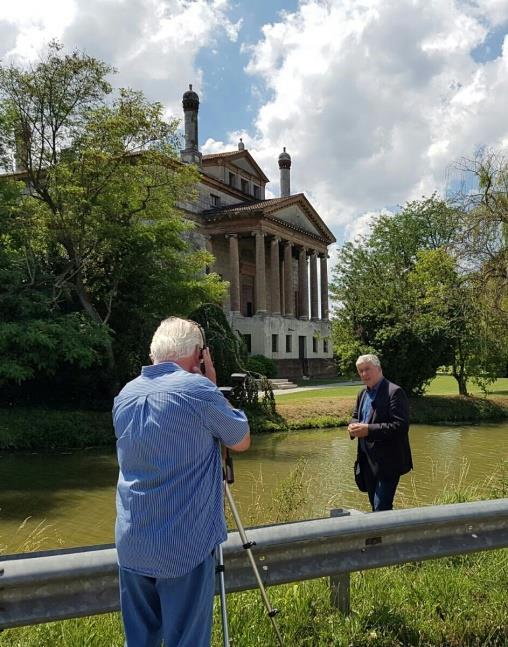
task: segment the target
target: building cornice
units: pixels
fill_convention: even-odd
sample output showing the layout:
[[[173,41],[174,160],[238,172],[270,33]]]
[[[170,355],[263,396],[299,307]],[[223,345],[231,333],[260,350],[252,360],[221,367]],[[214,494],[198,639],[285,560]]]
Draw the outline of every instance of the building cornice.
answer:
[[[334,235],[328,228],[305,196],[301,193],[291,196],[261,201],[251,201],[247,203],[227,206],[221,209],[206,210],[202,215],[208,223],[216,223],[222,220],[235,220],[239,222],[245,218],[251,216],[273,220],[285,228],[303,233],[310,237],[324,242],[328,245],[336,242]],[[278,212],[291,205],[299,205],[312,223],[320,233],[315,234],[276,216]]]

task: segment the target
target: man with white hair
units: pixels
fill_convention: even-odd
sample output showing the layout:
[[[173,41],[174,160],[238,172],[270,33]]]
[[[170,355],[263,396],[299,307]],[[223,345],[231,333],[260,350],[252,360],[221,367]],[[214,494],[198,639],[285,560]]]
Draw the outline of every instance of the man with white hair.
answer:
[[[215,576],[214,548],[227,538],[223,504],[223,481],[220,444],[240,452],[248,449],[250,442],[249,427],[245,413],[231,407],[217,387],[215,370],[200,327],[194,322],[172,317],[161,322],[153,337],[150,350],[152,365],[143,367],[140,375],[125,386],[114,401],[113,415],[120,472],[117,490],[116,543],[119,567],[121,607],[127,647],[158,647],[163,639],[166,647],[206,647],[210,646]]]
[[[358,373],[366,387],[358,395],[354,412],[348,428],[351,439],[358,438],[357,459],[355,470],[359,487],[368,493],[370,503],[373,511],[391,510],[397,486],[401,475],[410,471],[413,466],[408,434],[409,428],[409,406],[408,399],[402,388],[384,378],[380,362],[376,355],[369,354],[358,357],[356,364]]]

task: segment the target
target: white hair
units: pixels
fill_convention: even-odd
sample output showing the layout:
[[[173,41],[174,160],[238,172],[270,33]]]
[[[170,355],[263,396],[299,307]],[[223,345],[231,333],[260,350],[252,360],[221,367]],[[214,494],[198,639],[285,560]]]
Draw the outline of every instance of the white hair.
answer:
[[[377,367],[381,367],[381,364],[379,359],[376,355],[372,354],[366,354],[358,357],[356,361],[356,366],[358,366],[362,364],[370,364]]]
[[[204,342],[203,335],[200,328],[195,322],[175,317],[169,317],[161,322],[153,336],[150,348],[150,356],[154,364],[185,358],[190,356],[195,352],[196,348],[204,346]]]

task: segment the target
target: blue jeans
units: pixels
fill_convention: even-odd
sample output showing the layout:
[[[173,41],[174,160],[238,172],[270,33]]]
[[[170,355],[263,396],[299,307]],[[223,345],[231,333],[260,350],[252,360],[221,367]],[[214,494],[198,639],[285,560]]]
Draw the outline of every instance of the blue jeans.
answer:
[[[207,559],[186,575],[176,578],[155,578],[142,575],[120,568],[120,598],[122,615],[126,639],[125,647],[159,647],[163,638],[165,647],[210,647],[215,580],[215,558],[211,554]]]
[[[372,481],[368,483],[368,494],[372,509],[373,512],[393,509],[393,502],[395,494],[399,481],[399,476],[389,479],[379,479],[374,477]]]

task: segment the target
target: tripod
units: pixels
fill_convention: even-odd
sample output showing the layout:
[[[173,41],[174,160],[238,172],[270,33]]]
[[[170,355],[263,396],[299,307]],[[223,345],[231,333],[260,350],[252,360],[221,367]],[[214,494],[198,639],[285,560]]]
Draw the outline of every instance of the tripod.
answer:
[[[243,547],[246,551],[266,610],[271,622],[277,638],[278,644],[283,647],[283,640],[277,623],[275,618],[279,610],[272,607],[267,594],[266,589],[261,579],[251,548],[256,542],[248,540],[240,517],[229,487],[234,481],[234,475],[232,459],[228,449],[226,449],[225,462],[224,482],[225,492],[235,523],[239,532]],[[230,647],[229,639],[224,576],[224,564],[222,550],[222,546],[219,546],[219,561],[217,569],[220,579],[220,589],[223,635],[223,643],[224,647]]]

